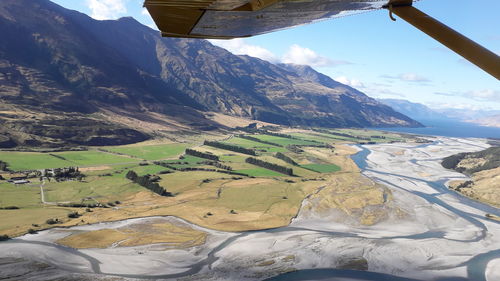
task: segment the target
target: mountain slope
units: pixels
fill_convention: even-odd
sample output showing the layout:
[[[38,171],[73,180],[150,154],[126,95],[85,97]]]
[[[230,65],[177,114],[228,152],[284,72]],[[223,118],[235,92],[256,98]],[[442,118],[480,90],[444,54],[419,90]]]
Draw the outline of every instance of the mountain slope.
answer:
[[[50,144],[54,146],[65,144],[118,144],[138,141],[165,130],[186,131],[210,129],[220,125],[205,118],[204,112],[216,112],[287,125],[350,126],[418,126],[419,123],[381,104],[358,91],[335,81],[306,67],[281,66],[247,56],[237,56],[204,40],[160,38],[159,33],[128,17],[115,21],[97,21],[83,14],[63,8],[46,0],[1,0],[0,5],[0,83],[0,131],[9,144]]]
[[[406,100],[398,99],[379,99],[377,100],[391,107],[395,110],[416,120],[422,121],[423,120],[432,120],[436,119],[441,120],[446,120],[450,118],[422,104],[418,103],[414,103]]]
[[[471,120],[469,122],[484,126],[493,127],[500,127],[500,114],[498,114],[496,115],[490,116],[482,118]]]

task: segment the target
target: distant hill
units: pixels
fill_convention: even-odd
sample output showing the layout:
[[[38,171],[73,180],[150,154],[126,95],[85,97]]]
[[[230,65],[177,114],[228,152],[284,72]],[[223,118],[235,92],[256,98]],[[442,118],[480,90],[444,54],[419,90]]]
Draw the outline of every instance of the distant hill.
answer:
[[[499,127],[500,129],[500,114],[495,115],[491,116],[476,119],[470,120],[467,121],[473,123],[474,123],[479,125],[491,127]]]
[[[0,5],[0,98],[0,132],[2,136],[0,144],[38,146],[123,144],[143,140],[166,131],[189,132],[219,128],[225,125],[206,119],[207,113],[214,112],[279,124],[335,127],[394,126],[420,126],[419,123],[352,88],[337,82],[305,66],[277,65],[252,57],[235,55],[204,40],[161,38],[158,32],[140,24],[131,17],[113,21],[97,21],[83,14],[63,8],[47,0],[1,0]]]
[[[391,107],[395,110],[401,113],[421,122],[427,120],[435,120],[437,119],[442,120],[446,120],[451,119],[445,115],[438,112],[422,104],[400,99],[378,99],[378,101],[387,105]]]

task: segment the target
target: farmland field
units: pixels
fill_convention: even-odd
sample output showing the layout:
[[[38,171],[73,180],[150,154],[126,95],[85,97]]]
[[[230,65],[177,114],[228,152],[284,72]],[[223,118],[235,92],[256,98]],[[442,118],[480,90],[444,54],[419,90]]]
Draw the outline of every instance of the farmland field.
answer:
[[[8,163],[10,169],[14,171],[35,169],[52,168],[72,166],[71,162],[61,159],[55,157],[47,153],[23,152],[5,152],[1,151],[0,154],[0,160]]]
[[[259,177],[282,177],[286,175],[274,171],[262,168],[250,168],[248,169],[243,169],[237,170],[237,172],[246,174],[250,176]]]
[[[182,144],[176,143],[174,144],[148,145],[142,146],[128,146],[118,147],[104,148],[109,151],[110,151],[124,154],[147,160],[157,160],[170,158],[178,156],[183,153],[185,149],[192,145],[186,144]]]
[[[39,174],[35,172],[24,174],[30,177],[31,184],[18,186],[0,180],[0,207],[17,206],[19,210],[0,210],[0,234],[21,235],[35,224],[41,227],[50,227],[44,222],[50,218],[57,218],[66,226],[78,224],[117,220],[140,216],[173,215],[203,226],[221,230],[240,231],[274,227],[286,225],[296,213],[304,197],[324,185],[328,178],[340,176],[348,178],[350,173],[357,175],[358,171],[348,156],[356,151],[339,143],[335,136],[306,130],[291,129],[282,133],[294,135],[293,139],[262,134],[251,136],[283,146],[270,145],[237,137],[228,138],[224,142],[257,151],[257,159],[294,169],[294,177],[289,176],[245,162],[249,155],[193,143],[170,143],[140,144],[76,151],[45,153],[0,151],[0,160],[7,162],[10,170],[15,171],[75,166],[86,176],[81,180],[59,180],[47,178],[43,187],[46,204],[41,203]],[[128,171],[134,171],[138,176],[152,175],[160,186],[172,193],[174,197],[160,196],[126,178]],[[84,208],[71,208],[54,205],[72,203],[107,203],[116,201],[122,202],[117,208],[95,208],[89,211]],[[187,147],[198,151],[219,156],[219,167],[203,164],[207,159],[182,154]],[[248,176],[209,171],[178,171],[154,164],[158,159],[177,168],[193,167],[217,170],[229,169]],[[349,130],[341,132],[359,136],[385,135],[385,140],[377,137],[377,141],[392,140],[398,136],[377,132]],[[276,157],[276,152],[281,152],[297,162],[299,166],[294,166]],[[78,219],[69,219],[67,213],[77,211],[83,216]],[[6,179],[23,173],[0,172]],[[314,147],[323,142],[335,146],[331,148]],[[288,150],[287,145],[297,145],[301,148]],[[215,139],[213,134],[206,139]],[[335,173],[341,170],[345,173]]]
[[[142,190],[143,188],[129,181],[124,175],[114,176],[93,177],[84,182],[72,181],[68,181],[56,183],[52,182],[48,183],[44,186],[46,201],[53,202],[79,202],[86,197],[91,197],[95,198],[99,201],[107,202],[109,201],[122,200],[127,196]]]
[[[88,151],[78,151],[62,152],[48,153],[26,152],[0,152],[0,160],[8,163],[11,170],[15,171],[32,170],[50,168],[60,168],[72,166],[87,166],[94,165],[139,162],[140,160],[131,158],[92,150]]]
[[[305,165],[301,165],[301,167],[311,170],[321,173],[329,173],[336,172],[341,170],[339,166],[332,164],[303,164]]]
[[[107,164],[129,163],[138,162],[140,160],[128,157],[116,155],[98,151],[90,150],[88,151],[80,151],[62,152],[52,153],[54,155],[64,158],[74,166],[85,166]]]
[[[258,138],[258,139],[275,143],[285,146],[290,145],[318,145],[318,143],[310,141],[299,139],[295,139],[280,137],[268,135],[254,135],[254,137]]]
[[[38,185],[21,185],[17,186],[13,184],[9,183],[0,183],[0,207],[16,206],[21,208],[25,208],[40,207],[41,203],[39,194],[40,192]]]

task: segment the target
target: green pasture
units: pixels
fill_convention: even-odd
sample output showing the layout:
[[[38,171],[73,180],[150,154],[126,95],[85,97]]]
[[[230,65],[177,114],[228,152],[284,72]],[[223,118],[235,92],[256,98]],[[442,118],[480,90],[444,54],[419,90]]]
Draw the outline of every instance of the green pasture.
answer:
[[[98,201],[103,200],[104,202],[117,200],[121,200],[130,195],[144,189],[144,188],[137,185],[126,179],[124,175],[120,174],[115,176],[98,176],[88,177],[82,182],[75,181],[55,182],[46,182],[46,185],[44,186],[45,200],[49,202],[79,202],[86,197],[95,197]]]
[[[286,176],[286,175],[270,170],[263,168],[258,167],[254,168],[250,168],[237,170],[236,172],[247,174],[247,175],[257,177],[281,177]]]
[[[181,143],[176,143],[174,144],[149,145],[139,146],[120,146],[116,147],[106,148],[105,149],[110,151],[124,154],[147,160],[157,160],[170,158],[175,157],[181,155],[186,149],[192,145]]]
[[[340,167],[334,164],[305,164],[300,166],[303,167],[303,168],[321,173],[330,173],[340,171],[341,169]]]
[[[287,209],[293,208],[303,197],[303,193],[300,189],[284,183],[272,182],[274,183],[265,183],[238,187],[224,188],[221,193],[220,198],[216,201],[200,201],[200,204],[205,204],[209,207],[214,206],[224,206],[229,209],[251,211],[257,211],[268,210],[276,204],[281,203],[285,205],[281,207]]]
[[[20,185],[15,185],[11,183],[3,182],[0,185],[0,207],[16,206],[20,208],[30,208],[37,207],[41,205],[40,191],[39,184],[36,182],[32,184]]]
[[[123,163],[138,162],[141,160],[92,150],[88,151],[73,151],[49,153],[23,152],[0,152],[0,160],[8,163],[10,169],[14,171],[30,170],[34,170],[48,168],[59,168],[73,166],[88,166]]]
[[[8,152],[0,151],[0,159],[8,164],[9,169],[14,171],[31,170],[47,168],[67,167],[74,165],[74,164],[66,160],[62,160],[47,153],[23,152]]]
[[[279,144],[284,146],[291,145],[317,145],[318,143],[313,142],[301,139],[296,139],[286,138],[268,135],[252,135],[255,137],[261,140],[267,141]]]
[[[222,173],[201,171],[191,171],[189,172],[177,172],[170,174],[161,175],[162,179],[159,184],[164,187],[170,192],[175,193],[183,192],[192,189],[201,187],[203,184],[203,180],[210,179],[210,180],[219,179],[230,179],[235,176],[231,175]]]
[[[225,142],[232,144],[240,146],[246,148],[252,148],[258,150],[265,150],[268,152],[282,152],[286,151],[286,148],[262,143],[245,139],[237,137],[235,137]]]
[[[139,162],[140,160],[128,157],[92,150],[87,151],[80,151],[58,152],[53,154],[63,158],[70,162],[74,166],[91,166],[109,164],[113,164],[128,163]]]

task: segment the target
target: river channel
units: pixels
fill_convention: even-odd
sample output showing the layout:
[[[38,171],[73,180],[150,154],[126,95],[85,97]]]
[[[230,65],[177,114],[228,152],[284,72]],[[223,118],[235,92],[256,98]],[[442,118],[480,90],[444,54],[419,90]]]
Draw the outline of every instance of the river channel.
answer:
[[[240,233],[226,233],[195,227],[212,235],[205,245],[192,250],[144,253],[152,249],[145,247],[134,249],[96,249],[78,250],[55,244],[50,237],[60,237],[56,230],[49,230],[39,236],[34,235],[11,240],[0,244],[0,257],[21,257],[50,264],[64,271],[99,277],[108,276],[136,279],[171,279],[188,278],[192,280],[409,280],[459,280],[492,281],[499,277],[500,267],[500,222],[485,219],[485,213],[500,215],[500,210],[467,198],[448,189],[445,184],[450,179],[464,178],[463,175],[442,168],[438,161],[446,156],[465,151],[476,151],[487,147],[484,141],[448,138],[436,138],[434,142],[427,144],[392,144],[357,146],[361,150],[352,157],[365,176],[388,187],[394,195],[394,204],[407,214],[405,218],[382,223],[372,227],[345,225],[336,222],[330,217],[307,219],[300,214],[286,227]],[[340,267],[344,260],[366,260],[367,268],[359,270]],[[103,223],[102,228],[122,224],[127,222]],[[271,260],[269,266],[254,266],[259,263]],[[129,269],[133,265],[142,269],[135,272]]]

